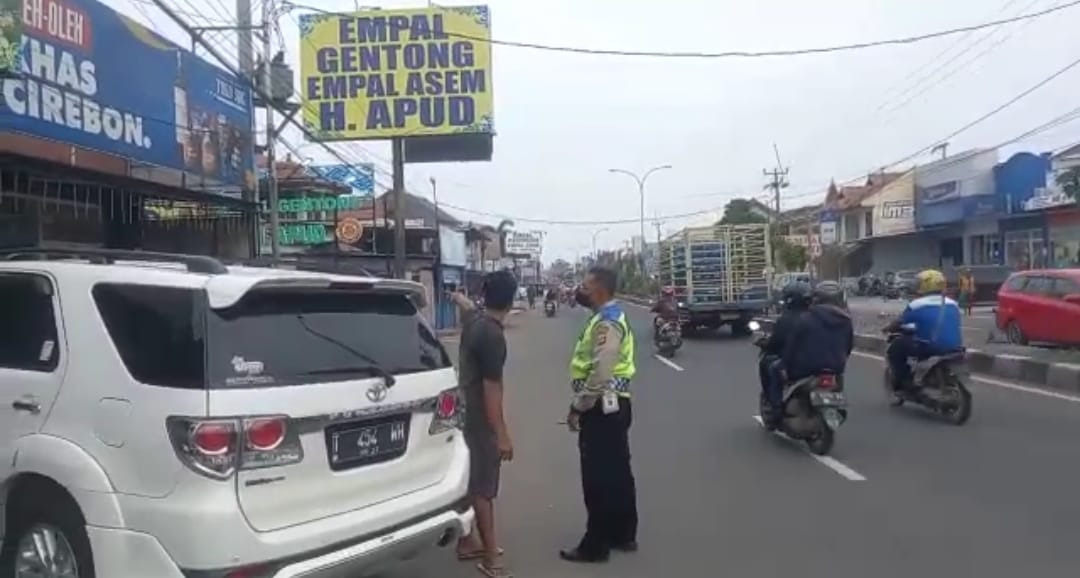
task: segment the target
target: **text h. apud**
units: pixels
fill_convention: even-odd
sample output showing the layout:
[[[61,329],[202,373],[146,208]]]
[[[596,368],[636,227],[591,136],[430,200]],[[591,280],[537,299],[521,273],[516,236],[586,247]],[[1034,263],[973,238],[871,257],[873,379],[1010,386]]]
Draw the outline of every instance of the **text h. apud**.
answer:
[[[453,38],[447,33],[443,15],[437,12],[391,16],[338,16],[334,28],[336,45],[319,47],[313,54],[314,74],[307,73],[304,85],[306,100],[319,106],[319,122],[323,131],[337,131],[401,129],[414,122],[426,128],[472,126],[478,122],[476,96],[489,92],[488,72],[477,59],[477,48],[471,39]],[[361,109],[352,109],[349,101],[362,101]],[[364,118],[347,118],[358,114]]]

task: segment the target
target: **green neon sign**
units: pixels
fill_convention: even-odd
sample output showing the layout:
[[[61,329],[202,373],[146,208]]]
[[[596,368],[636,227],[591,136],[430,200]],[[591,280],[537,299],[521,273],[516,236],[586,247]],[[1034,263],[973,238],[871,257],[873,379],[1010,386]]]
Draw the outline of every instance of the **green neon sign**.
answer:
[[[279,230],[279,242],[284,245],[313,245],[327,243],[333,240],[327,227],[320,223],[298,223],[294,224],[283,224]]]
[[[294,213],[318,211],[346,211],[360,209],[362,198],[358,196],[344,195],[336,197],[323,197],[289,198],[280,200],[278,209],[279,213]]]

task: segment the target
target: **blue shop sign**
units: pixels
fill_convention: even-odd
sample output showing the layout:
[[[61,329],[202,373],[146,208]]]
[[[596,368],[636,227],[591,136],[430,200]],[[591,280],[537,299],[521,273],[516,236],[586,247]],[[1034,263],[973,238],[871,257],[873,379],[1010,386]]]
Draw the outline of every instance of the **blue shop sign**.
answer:
[[[995,194],[989,195],[980,195],[963,198],[965,219],[975,217],[991,216],[1001,212],[1001,198]]]
[[[21,43],[21,78],[3,79],[0,94],[0,128],[109,153],[141,163],[186,171],[228,185],[253,186],[252,97],[244,82],[94,0],[27,0],[23,9],[24,33]]]
[[[956,180],[920,188],[920,199],[923,204],[931,204],[949,201],[960,198],[960,183]]]

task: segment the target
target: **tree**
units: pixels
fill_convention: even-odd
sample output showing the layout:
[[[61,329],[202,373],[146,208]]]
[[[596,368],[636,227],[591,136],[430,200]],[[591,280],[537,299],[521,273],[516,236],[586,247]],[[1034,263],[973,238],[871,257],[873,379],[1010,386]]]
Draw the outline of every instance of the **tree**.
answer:
[[[761,206],[748,199],[734,199],[725,206],[724,213],[720,223],[727,225],[754,224],[760,224],[768,222],[768,218],[761,214]]]
[[[803,246],[791,243],[782,237],[778,236],[773,238],[776,257],[779,265],[786,271],[804,271],[809,261],[809,254],[807,248]]]
[[[1057,185],[1061,187],[1064,193],[1069,197],[1075,200],[1080,199],[1080,167],[1073,167],[1058,174],[1055,179]]]

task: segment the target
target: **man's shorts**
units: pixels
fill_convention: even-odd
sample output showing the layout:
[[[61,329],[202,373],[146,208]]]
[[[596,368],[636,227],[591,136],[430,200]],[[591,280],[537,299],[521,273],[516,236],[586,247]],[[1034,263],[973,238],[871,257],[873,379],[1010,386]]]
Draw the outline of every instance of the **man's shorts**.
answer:
[[[495,436],[488,434],[470,434],[466,433],[465,439],[470,451],[470,475],[468,491],[470,496],[490,500],[496,498],[499,487],[501,463]]]

